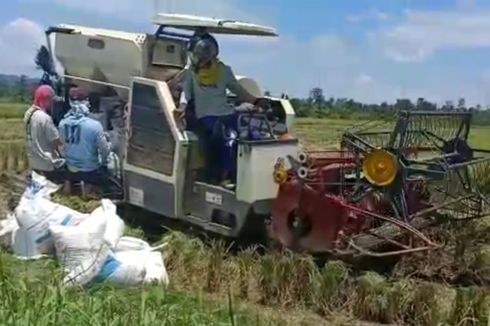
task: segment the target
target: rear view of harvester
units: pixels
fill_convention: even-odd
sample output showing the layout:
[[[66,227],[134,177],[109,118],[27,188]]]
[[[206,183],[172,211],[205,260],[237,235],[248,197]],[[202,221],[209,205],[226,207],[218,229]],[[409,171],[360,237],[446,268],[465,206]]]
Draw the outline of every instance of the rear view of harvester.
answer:
[[[312,252],[330,252],[376,256],[396,255],[428,250],[439,246],[423,232],[429,226],[454,219],[463,220],[481,217],[488,213],[490,158],[490,151],[472,148],[468,143],[472,112],[414,112],[399,112],[396,122],[368,123],[345,132],[341,138],[341,150],[301,153],[297,158],[285,157],[276,162],[274,180],[281,185],[273,206],[270,229],[272,237],[285,247],[296,250]]]

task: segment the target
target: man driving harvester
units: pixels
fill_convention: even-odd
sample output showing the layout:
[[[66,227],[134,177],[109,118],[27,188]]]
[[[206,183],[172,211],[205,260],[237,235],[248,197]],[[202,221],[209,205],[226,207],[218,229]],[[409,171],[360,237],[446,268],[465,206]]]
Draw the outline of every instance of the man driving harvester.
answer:
[[[195,129],[204,148],[206,156],[206,181],[215,184],[221,184],[226,187],[233,183],[235,176],[236,156],[231,148],[225,144],[225,140],[218,130],[223,127],[236,130],[237,118],[235,110],[228,102],[226,93],[227,89],[234,93],[241,101],[253,104],[257,107],[264,107],[267,103],[265,99],[257,98],[251,94],[239,84],[231,68],[218,59],[219,47],[215,38],[207,33],[196,34],[190,45],[190,64],[186,67],[182,80],[182,93],[178,115],[181,120],[192,109],[196,120]]]

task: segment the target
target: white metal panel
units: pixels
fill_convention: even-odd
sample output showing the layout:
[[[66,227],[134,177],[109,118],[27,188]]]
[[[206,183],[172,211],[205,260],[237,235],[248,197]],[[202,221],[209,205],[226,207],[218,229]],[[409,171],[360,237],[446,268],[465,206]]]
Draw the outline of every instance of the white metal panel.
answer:
[[[188,139],[184,133],[180,131],[173,116],[173,112],[176,107],[166,82],[139,77],[133,77],[132,83],[139,83],[155,87],[163,110],[175,141],[176,142],[172,176],[170,176],[141,168],[128,164],[126,155],[123,169],[131,172],[168,183],[172,184],[175,190],[175,216],[182,216],[183,188],[185,177],[185,161],[187,158],[187,149]],[[129,117],[132,113],[131,104],[129,107]],[[132,91],[129,103],[132,103]]]
[[[210,33],[225,34],[249,35],[262,36],[276,36],[278,35],[275,29],[271,27],[233,20],[196,16],[192,15],[174,14],[167,14],[159,13],[154,16],[152,20],[153,24],[192,30],[203,28],[207,29]]]
[[[96,36],[105,37],[123,40],[134,42],[143,42],[146,37],[146,34],[140,33],[134,33],[122,31],[89,27],[83,26],[65,24],[61,24],[56,27],[67,29],[74,29],[73,33],[86,35],[89,36]]]
[[[248,77],[242,76],[236,76],[236,78],[241,86],[245,88],[250,94],[256,97],[262,97],[263,93],[258,83],[253,79]]]
[[[170,65],[184,68],[186,61],[186,43],[182,41],[178,40],[162,39],[157,39],[154,44],[152,55],[152,64],[157,65]]]
[[[238,150],[237,188],[236,191],[238,200],[248,203],[253,203],[260,200],[273,199],[277,196],[278,186],[273,179],[273,172],[277,159],[286,157],[288,155],[296,156],[298,149],[297,143],[273,143],[266,145],[252,146],[240,144]]]
[[[280,102],[283,108],[286,115],[286,123],[289,135],[294,137],[296,136],[295,123],[295,112],[293,106],[292,106],[290,101],[286,99],[280,99]]]
[[[83,82],[83,79],[119,85],[129,87],[131,83],[131,77],[136,76],[141,76],[145,70],[144,49],[144,39],[138,41],[138,34],[120,33],[113,31],[103,34],[99,29],[79,29],[77,34],[56,33],[55,38],[55,46],[54,53],[57,59],[62,65],[68,75],[80,78],[83,87],[87,87],[91,91],[97,92],[102,90],[106,87],[101,84],[87,82]],[[95,40],[103,42],[103,48],[95,48],[88,45],[91,40]],[[124,94],[119,95],[125,98]]]

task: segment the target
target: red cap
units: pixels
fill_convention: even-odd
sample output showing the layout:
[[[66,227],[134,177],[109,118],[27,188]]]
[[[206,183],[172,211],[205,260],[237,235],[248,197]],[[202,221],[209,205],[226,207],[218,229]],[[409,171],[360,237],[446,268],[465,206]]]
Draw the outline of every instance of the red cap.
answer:
[[[52,87],[48,85],[40,85],[36,90],[34,96],[34,105],[42,109],[43,110],[49,110],[53,99],[54,99],[55,93]]]

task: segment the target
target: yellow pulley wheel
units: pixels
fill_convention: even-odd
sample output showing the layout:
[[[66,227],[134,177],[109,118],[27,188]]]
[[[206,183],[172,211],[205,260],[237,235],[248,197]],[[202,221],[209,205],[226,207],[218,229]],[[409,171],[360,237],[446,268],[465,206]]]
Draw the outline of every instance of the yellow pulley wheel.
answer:
[[[274,181],[278,184],[282,184],[286,182],[288,178],[288,176],[287,171],[281,169],[274,172]]]
[[[369,182],[374,185],[379,186],[387,186],[391,184],[395,179],[397,175],[398,171],[398,164],[395,156],[388,152],[383,150],[377,149],[373,149],[365,158],[362,167],[364,175]]]

